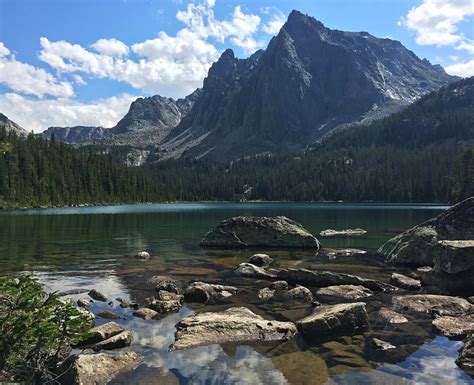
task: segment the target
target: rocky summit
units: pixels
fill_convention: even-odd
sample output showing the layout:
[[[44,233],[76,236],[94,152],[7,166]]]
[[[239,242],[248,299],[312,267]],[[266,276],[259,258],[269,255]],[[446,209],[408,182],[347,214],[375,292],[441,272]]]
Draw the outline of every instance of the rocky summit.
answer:
[[[47,138],[53,133],[63,141],[71,143],[101,143],[107,145],[129,145],[140,147],[153,146],[156,152],[154,159],[185,157],[224,160],[240,158],[251,155],[301,150],[314,143],[333,129],[355,123],[365,123],[397,111],[425,94],[437,89],[457,79],[446,74],[442,68],[419,58],[396,40],[377,38],[366,32],[347,32],[329,29],[314,18],[292,10],[287,21],[265,50],[258,51],[246,59],[237,59],[231,49],[224,51],[218,61],[211,66],[202,87],[183,99],[175,100],[156,95],[133,102],[128,113],[115,127],[108,129],[97,127],[50,128],[44,134]]]
[[[4,114],[0,113],[0,130],[4,128],[7,133],[13,132],[17,135],[21,136],[25,136],[29,133],[22,127],[16,123],[12,121],[6,116]]]

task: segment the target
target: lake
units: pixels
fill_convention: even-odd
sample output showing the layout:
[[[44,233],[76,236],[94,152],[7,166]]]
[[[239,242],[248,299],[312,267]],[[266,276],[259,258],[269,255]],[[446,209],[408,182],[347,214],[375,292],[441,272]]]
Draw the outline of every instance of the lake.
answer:
[[[203,235],[222,220],[237,215],[284,215],[301,223],[320,240],[325,249],[319,253],[300,251],[262,250],[275,259],[275,267],[315,267],[355,274],[387,281],[392,269],[374,255],[374,251],[395,234],[437,215],[447,207],[431,205],[325,204],[253,203],[245,204],[222,203],[196,204],[162,204],[0,211],[0,268],[4,275],[25,271],[33,273],[51,290],[63,291],[76,288],[96,288],[114,302],[112,306],[96,301],[91,309],[95,314],[106,308],[122,316],[120,323],[133,331],[135,339],[130,348],[144,356],[144,362],[137,370],[115,380],[115,384],[354,384],[447,384],[471,384],[472,379],[456,366],[457,351],[463,344],[433,335],[429,320],[421,317],[405,325],[381,325],[371,318],[372,333],[399,346],[392,354],[375,354],[365,343],[371,335],[347,336],[319,345],[311,345],[300,337],[281,343],[251,343],[215,345],[168,353],[177,321],[194,312],[220,310],[233,306],[244,306],[267,318],[294,321],[311,313],[311,306],[304,304],[293,305],[261,301],[256,296],[256,292],[269,283],[238,277],[232,272],[239,263],[246,261],[256,250],[233,251],[203,250],[198,245]],[[162,319],[146,321],[132,316],[132,309],[122,309],[115,298],[141,302],[154,294],[154,288],[145,281],[153,275],[169,275],[182,281],[201,280],[238,286],[242,294],[205,305],[185,304],[179,312],[170,314]],[[324,229],[344,229],[357,227],[367,230],[367,235],[350,238],[322,238],[317,234]],[[390,301],[389,295],[375,295],[366,301],[369,314]],[[359,248],[367,253],[341,257],[331,254],[332,249]],[[139,261],[132,256],[143,249],[153,255],[149,261]],[[75,300],[88,294],[68,296]],[[108,322],[98,317],[97,324]]]

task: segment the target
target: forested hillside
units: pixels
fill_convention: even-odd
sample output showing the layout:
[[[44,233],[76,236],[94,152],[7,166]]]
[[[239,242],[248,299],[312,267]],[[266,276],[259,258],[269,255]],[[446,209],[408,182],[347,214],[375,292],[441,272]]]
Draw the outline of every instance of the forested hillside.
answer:
[[[145,170],[129,168],[115,162],[107,156],[98,155],[85,149],[77,149],[54,140],[50,142],[30,134],[26,139],[18,136],[13,132],[8,133],[0,128],[0,207],[54,205],[74,205],[84,203],[101,203],[140,202],[158,199],[160,195],[156,183],[146,175]]]

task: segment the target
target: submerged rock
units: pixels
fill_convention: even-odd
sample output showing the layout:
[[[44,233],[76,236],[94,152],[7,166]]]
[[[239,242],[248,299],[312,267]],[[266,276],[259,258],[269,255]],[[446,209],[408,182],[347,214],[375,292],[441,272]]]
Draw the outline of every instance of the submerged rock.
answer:
[[[217,344],[229,342],[260,341],[269,341],[286,340],[291,338],[297,333],[296,326],[290,322],[283,322],[271,320],[267,320],[244,307],[230,308],[222,312],[212,312],[200,313],[183,319],[176,325],[175,342],[170,346],[170,350],[177,350],[212,344]]]
[[[236,287],[205,283],[205,282],[198,281],[192,283],[185,289],[184,296],[185,300],[189,302],[195,302],[204,303],[208,302],[212,298],[226,298],[236,294],[238,290]]]
[[[375,294],[371,290],[363,286],[357,285],[338,285],[334,286],[330,286],[319,289],[315,293],[319,295],[340,297],[345,299],[352,300],[356,300],[369,297]]]
[[[466,338],[469,333],[474,330],[474,317],[462,317],[440,316],[442,317],[435,318],[432,322],[433,329],[440,334],[449,338],[456,339],[462,339]]]
[[[387,261],[397,264],[415,265],[416,266],[434,265],[434,257],[441,251],[442,247],[438,241],[445,240],[470,240],[474,239],[474,197],[470,197],[445,211],[438,216],[410,229],[386,242],[378,251],[381,254],[386,257]]]
[[[321,236],[325,237],[346,236],[358,236],[366,234],[368,232],[365,230],[360,228],[356,228],[354,229],[336,230],[330,229],[324,230],[319,233]]]
[[[373,338],[371,342],[372,345],[378,350],[384,350],[396,349],[396,346],[382,340],[375,338]]]
[[[65,291],[61,291],[59,294],[60,296],[73,295],[81,294],[86,293],[90,290],[82,288],[81,288],[76,288],[68,290]]]
[[[296,351],[298,352],[285,353],[272,358],[272,362],[277,370],[279,370],[283,375],[291,384],[308,385],[319,385],[326,384],[329,378],[326,363],[322,358],[310,351]]]
[[[404,289],[413,291],[421,289],[421,283],[419,280],[412,278],[406,276],[401,274],[396,273],[392,273],[390,282],[394,285]]]
[[[80,298],[82,299],[78,299],[77,304],[78,306],[82,308],[89,309],[93,302],[94,301],[84,298]]]
[[[281,280],[280,281],[276,281],[272,282],[269,286],[269,289],[274,290],[288,290],[289,286],[287,282],[285,281]]]
[[[123,318],[119,315],[110,311],[106,310],[103,310],[97,314],[100,318],[109,319],[115,320]]]
[[[255,254],[250,258],[249,263],[250,263],[256,266],[263,267],[269,267],[273,260],[269,255],[265,254]]]
[[[206,234],[201,242],[201,246],[206,247],[235,248],[258,247],[302,248],[308,248],[319,249],[320,245],[318,240],[298,223],[291,220],[283,216],[271,217],[246,217],[242,216],[229,219],[222,222],[215,228]]]
[[[409,311],[419,313],[431,314],[434,310],[441,315],[447,315],[458,316],[468,314],[474,307],[466,300],[461,298],[441,295],[427,294],[418,294],[416,295],[396,296],[392,298],[392,303],[397,310]]]
[[[341,273],[337,273],[319,270],[297,269],[282,269],[277,273],[277,278],[290,282],[317,287],[323,287],[341,285],[358,285],[363,286],[371,290],[384,292],[396,290],[394,286],[380,281],[358,277],[358,276]]]
[[[107,298],[104,294],[100,292],[95,289],[93,289],[89,291],[88,295],[95,300],[103,302],[107,302]]]
[[[356,303],[320,306],[315,309],[312,314],[296,322],[298,329],[303,335],[315,340],[322,340],[339,335],[350,335],[366,330],[369,326],[368,315],[365,307],[365,303],[359,302]]]
[[[461,348],[459,357],[456,362],[458,366],[459,366],[464,370],[470,375],[474,377],[474,331],[465,339],[463,347]]]
[[[262,268],[249,263],[241,263],[237,268],[235,271],[238,275],[245,277],[261,279],[271,279],[276,278],[276,275],[269,272]]]
[[[59,367],[57,380],[63,385],[95,385],[107,383],[119,375],[132,370],[138,366],[142,359],[140,355],[134,352],[126,352],[125,354],[113,355],[101,353],[99,354],[80,354],[71,356]]]

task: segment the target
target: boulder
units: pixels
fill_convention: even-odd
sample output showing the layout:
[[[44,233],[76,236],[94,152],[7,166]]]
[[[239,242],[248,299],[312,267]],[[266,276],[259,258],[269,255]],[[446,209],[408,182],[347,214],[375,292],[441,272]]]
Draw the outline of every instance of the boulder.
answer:
[[[88,295],[95,300],[103,302],[107,302],[107,298],[104,294],[100,292],[95,289],[93,289],[89,291]]]
[[[312,314],[298,321],[297,324],[298,330],[305,336],[311,339],[318,340],[324,340],[339,335],[351,335],[366,330],[369,326],[368,315],[365,307],[365,303],[359,302],[355,303],[320,306],[314,309]]]
[[[372,346],[376,349],[386,351],[384,350],[396,349],[396,346],[382,340],[375,338],[374,337],[371,341]]]
[[[244,307],[234,307],[221,312],[210,312],[200,313],[183,319],[176,325],[177,329],[174,343],[170,346],[170,350],[180,350],[205,345],[232,342],[265,341],[270,341],[287,340],[293,337],[297,332],[295,325],[290,322],[283,322],[271,320],[267,320]]]
[[[270,288],[263,288],[259,290],[257,294],[257,297],[261,299],[266,300],[273,298],[275,294],[275,290],[271,290]]]
[[[283,269],[278,271],[277,278],[285,281],[316,287],[323,287],[339,285],[360,285],[374,291],[379,291],[386,292],[396,290],[394,286],[380,281],[358,277],[358,276],[341,273],[337,273],[320,270],[296,269]]]
[[[93,302],[94,301],[84,298],[80,298],[82,299],[78,299],[77,304],[78,306],[82,308],[89,309]]]
[[[446,240],[438,242],[439,247],[438,252],[434,257],[435,270],[443,271],[447,273],[454,274],[470,270],[474,271],[474,240],[458,240],[448,241]]]
[[[370,297],[374,294],[371,290],[363,286],[359,285],[337,285],[335,286],[330,286],[318,289],[315,293],[319,295],[340,297],[345,299],[352,300],[358,300],[364,298]]]
[[[63,385],[94,385],[107,383],[119,375],[132,370],[138,366],[142,359],[140,355],[134,352],[126,352],[126,353],[115,355],[106,354],[102,353],[98,354],[80,354],[71,356],[59,367],[57,381]]]
[[[140,308],[133,312],[134,317],[135,316],[146,320],[156,319],[159,315],[159,313],[154,310],[147,308]]]
[[[401,274],[396,273],[392,273],[390,282],[394,285],[401,288],[406,290],[415,291],[421,289],[421,281],[417,280],[418,279],[411,278]]]
[[[141,251],[134,255],[135,258],[139,260],[146,261],[144,260],[149,260],[151,257],[149,253],[145,251]]]
[[[396,324],[407,323],[408,319],[404,316],[390,309],[383,307],[382,306],[375,314],[374,319],[378,320],[386,324],[388,323],[392,324]]]
[[[156,291],[165,291],[177,294],[180,294],[180,288],[178,284],[171,282],[161,282],[156,285]]]
[[[238,275],[245,277],[261,279],[272,279],[276,278],[276,275],[269,272],[262,268],[249,263],[241,263],[237,268],[235,271]]]
[[[336,230],[330,229],[324,230],[320,232],[320,236],[326,237],[345,236],[360,236],[365,234],[368,232],[365,230],[360,228],[356,228],[354,229]]]
[[[178,311],[182,306],[182,303],[184,299],[184,296],[162,290],[157,293],[157,297],[150,297],[145,299],[144,307],[151,309],[159,313],[162,313]]]
[[[466,338],[469,333],[474,330],[474,317],[471,316],[465,317],[440,316],[442,317],[435,318],[432,322],[433,329],[438,333],[449,338],[454,339],[462,339]]]
[[[386,242],[378,251],[383,256],[390,262],[397,264],[413,265],[416,266],[434,265],[434,256],[440,252],[443,246],[440,247],[439,241],[444,240],[470,240],[474,239],[474,197],[471,197],[448,209],[438,216],[410,229]]]
[[[299,300],[308,302],[312,302],[314,298],[314,297],[310,290],[307,288],[303,286],[298,286],[294,288],[287,291],[280,291],[281,295],[291,300]]]
[[[236,287],[205,283],[205,282],[198,281],[192,283],[185,289],[184,296],[185,300],[189,302],[195,302],[204,303],[208,302],[212,298],[226,298],[236,294],[238,290]]]
[[[129,346],[133,340],[132,333],[114,322],[109,322],[92,329],[86,338],[77,345],[80,347],[88,347],[97,351],[103,349],[109,350]]]
[[[96,314],[101,318],[114,320],[120,319],[124,318],[117,314],[107,310],[104,310]]]
[[[464,370],[470,375],[474,377],[474,333],[472,333],[464,340],[464,344],[460,351],[460,355],[456,362],[458,366],[459,366]]]
[[[464,299],[456,297],[430,294],[419,294],[415,295],[393,296],[392,302],[396,310],[403,311],[409,311],[419,313],[432,314],[434,311],[441,315],[447,315],[458,316],[468,314],[473,310],[474,306]]]
[[[269,267],[273,260],[269,255],[265,254],[255,254],[250,258],[249,263],[250,263],[256,266],[263,267]]]
[[[201,247],[236,248],[260,247],[295,248],[304,248],[319,249],[320,245],[318,240],[298,223],[291,220],[283,216],[271,217],[251,217],[239,216],[223,221],[218,226],[207,233],[201,242]]]

